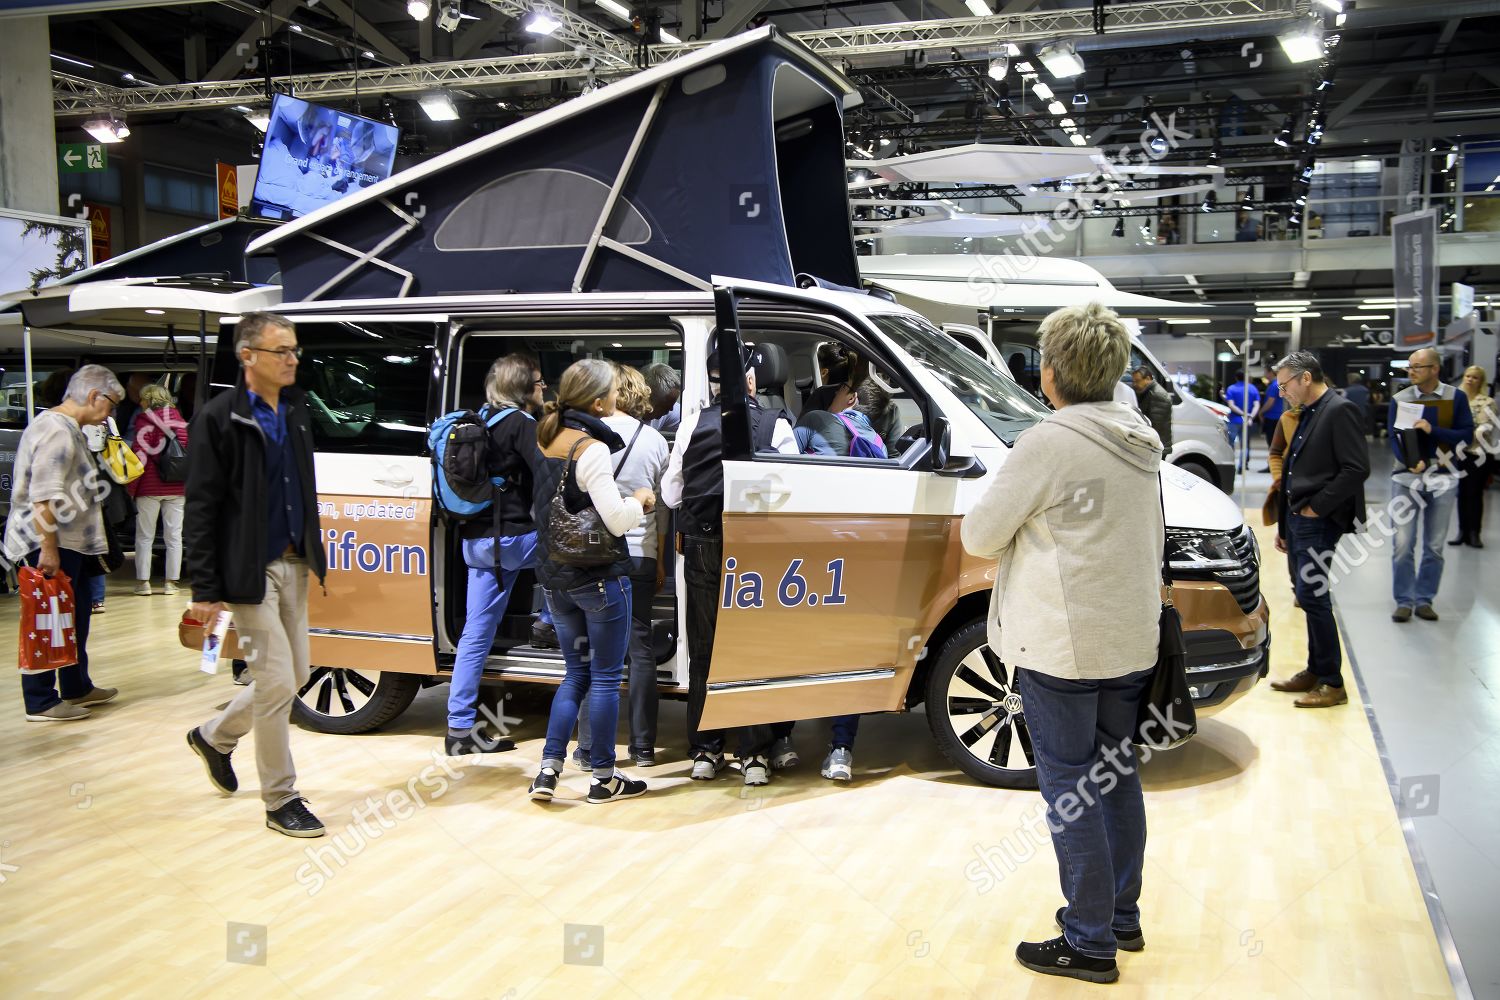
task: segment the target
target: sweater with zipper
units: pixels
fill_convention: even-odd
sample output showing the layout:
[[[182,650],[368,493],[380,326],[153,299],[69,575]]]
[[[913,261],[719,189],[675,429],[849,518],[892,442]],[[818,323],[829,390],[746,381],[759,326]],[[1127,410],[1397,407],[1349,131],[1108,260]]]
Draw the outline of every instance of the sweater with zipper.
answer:
[[[294,386],[281,389],[277,408],[286,428],[286,448],[277,456],[271,455],[272,443],[254,414],[250,394],[241,376],[233,390],[220,393],[201,408],[190,425],[183,544],[194,603],[258,604],[264,600],[268,537],[269,471],[278,458],[294,463],[298,485],[301,552],[321,585],[326,577],[326,559],[318,510],[314,463],[314,446],[304,394]]]

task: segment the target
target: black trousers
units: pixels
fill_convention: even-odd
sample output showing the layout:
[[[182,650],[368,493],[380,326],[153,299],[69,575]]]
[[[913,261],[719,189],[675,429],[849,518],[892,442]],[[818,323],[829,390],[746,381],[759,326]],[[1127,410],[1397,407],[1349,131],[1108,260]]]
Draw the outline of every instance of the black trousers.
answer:
[[[685,535],[683,551],[689,658],[689,687],[687,717],[690,753],[723,753],[726,734],[721,730],[703,731],[700,727],[706,700],[709,670],[716,630],[722,569],[722,539]],[[755,755],[767,755],[774,739],[771,725],[757,725],[737,729],[737,754],[742,759]]]
[[[1476,462],[1471,458],[1466,458],[1459,466],[1467,473],[1459,480],[1457,504],[1459,538],[1481,533],[1485,493],[1485,486],[1491,467],[1489,460],[1481,452],[1480,461]]]

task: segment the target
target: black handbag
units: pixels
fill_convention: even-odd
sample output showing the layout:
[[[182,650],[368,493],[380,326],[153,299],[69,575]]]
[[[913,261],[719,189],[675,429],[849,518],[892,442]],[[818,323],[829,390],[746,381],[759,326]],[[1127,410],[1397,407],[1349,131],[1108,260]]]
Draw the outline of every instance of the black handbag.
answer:
[[[549,503],[546,526],[548,557],[553,561],[566,565],[581,567],[605,567],[626,558],[627,550],[623,539],[608,530],[601,515],[591,502],[577,512],[569,510],[565,497],[567,484],[570,477],[576,482],[576,454],[581,446],[591,443],[593,439],[584,437],[574,443],[568,455],[566,468]]]
[[[158,475],[164,483],[185,483],[188,475],[188,455],[171,428],[167,428],[164,432],[165,436],[165,446],[156,457]]]
[[[1171,749],[1181,745],[1197,734],[1196,714],[1186,673],[1186,652],[1181,616],[1172,602],[1172,579],[1169,552],[1164,550],[1162,562],[1162,577],[1167,593],[1160,610],[1158,655],[1148,687],[1139,706],[1134,743],[1157,750]],[[1165,528],[1164,500],[1162,500],[1163,522]]]

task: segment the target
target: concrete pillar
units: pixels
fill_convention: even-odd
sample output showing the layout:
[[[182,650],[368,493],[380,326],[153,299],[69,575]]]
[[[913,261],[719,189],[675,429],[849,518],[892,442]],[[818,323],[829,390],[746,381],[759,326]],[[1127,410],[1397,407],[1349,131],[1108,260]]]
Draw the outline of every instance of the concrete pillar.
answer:
[[[44,16],[7,19],[0,34],[0,207],[48,215],[59,214],[59,201],[48,22]]]

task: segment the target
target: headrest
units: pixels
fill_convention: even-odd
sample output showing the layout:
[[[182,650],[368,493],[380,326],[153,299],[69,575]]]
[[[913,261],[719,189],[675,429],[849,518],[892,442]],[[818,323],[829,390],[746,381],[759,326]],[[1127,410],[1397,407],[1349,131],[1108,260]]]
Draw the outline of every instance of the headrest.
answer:
[[[784,386],[790,375],[790,365],[788,355],[779,345],[772,343],[763,343],[752,348],[750,362],[755,371],[757,385],[759,390],[779,389]]]

